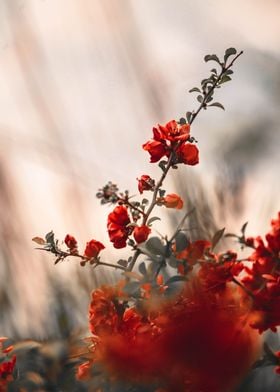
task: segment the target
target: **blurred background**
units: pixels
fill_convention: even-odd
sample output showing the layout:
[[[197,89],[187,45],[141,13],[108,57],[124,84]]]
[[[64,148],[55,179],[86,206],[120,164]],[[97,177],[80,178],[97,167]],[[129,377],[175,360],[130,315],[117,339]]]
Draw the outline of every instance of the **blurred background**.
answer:
[[[234,67],[233,80],[217,92],[216,97],[226,108],[225,112],[216,108],[202,112],[192,126],[192,133],[199,142],[201,164],[195,167],[183,167],[173,172],[166,184],[168,192],[179,192],[187,206],[195,204],[198,212],[197,218],[205,231],[226,226],[227,231],[237,232],[245,221],[249,221],[248,232],[253,235],[265,233],[280,207],[279,199],[280,95],[280,0],[101,0],[1,0],[0,5],[0,315],[0,334],[18,338],[32,337],[38,339],[56,337],[65,330],[86,327],[89,293],[98,283],[114,280],[113,272],[80,267],[78,261],[72,260],[53,266],[53,256],[36,250],[31,237],[43,236],[52,229],[61,241],[68,232],[76,237],[82,250],[88,240],[95,238],[105,243],[104,259],[113,262],[122,256],[111,248],[106,231],[106,219],[111,207],[101,207],[95,196],[97,190],[110,180],[119,184],[120,189],[129,189],[133,195],[137,193],[137,177],[144,173],[157,177],[160,169],[149,163],[149,156],[140,146],[151,137],[152,125],[179,118],[197,107],[195,96],[187,91],[208,75],[213,64],[203,62],[204,55],[214,53],[221,57],[226,48],[233,46],[245,52]],[[176,220],[172,212],[156,227],[164,234]]]

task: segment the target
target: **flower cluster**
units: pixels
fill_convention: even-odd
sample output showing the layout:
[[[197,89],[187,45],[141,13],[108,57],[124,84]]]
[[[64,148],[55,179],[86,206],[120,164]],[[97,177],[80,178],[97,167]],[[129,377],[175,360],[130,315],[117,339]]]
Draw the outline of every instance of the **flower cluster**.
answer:
[[[183,163],[189,165],[196,165],[199,161],[199,153],[197,147],[191,143],[192,139],[190,136],[190,124],[179,124],[174,120],[170,120],[165,126],[159,125],[153,128],[153,138],[145,143],[142,148],[150,154],[150,162],[157,162],[165,156],[169,158],[172,152],[174,154],[173,161],[174,164],[179,163]]]
[[[248,237],[245,242],[255,249],[248,259],[252,267],[246,267],[246,276],[241,280],[245,287],[252,292],[253,300],[253,313],[252,326],[258,329],[260,333],[268,329],[276,332],[277,326],[280,326],[280,265],[280,211],[277,218],[271,221],[271,231],[265,236],[266,240],[266,245],[263,239],[259,236],[255,238]]]

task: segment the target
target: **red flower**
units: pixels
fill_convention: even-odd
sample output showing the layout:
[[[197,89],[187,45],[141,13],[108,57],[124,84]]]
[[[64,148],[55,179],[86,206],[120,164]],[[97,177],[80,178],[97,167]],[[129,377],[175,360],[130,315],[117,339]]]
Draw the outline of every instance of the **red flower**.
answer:
[[[134,238],[137,243],[141,243],[147,240],[148,237],[151,231],[151,230],[148,226],[144,225],[142,226],[138,226],[134,228],[134,233],[133,231]]]
[[[153,130],[154,134],[154,137],[156,140],[160,139],[167,140],[171,142],[181,141],[185,141],[189,138],[190,134],[190,125],[188,124],[179,125],[175,120],[171,120],[164,126],[158,125],[158,128],[154,128]]]
[[[2,362],[0,365],[0,383],[1,381],[1,379],[5,379],[10,378],[8,377],[12,375],[16,362],[16,356],[14,355],[11,360],[6,362]],[[1,384],[0,385],[1,387]]]
[[[161,199],[160,198],[160,203],[162,203],[165,207],[169,208],[182,209],[183,207],[183,200],[176,194],[168,194],[168,195]]]
[[[204,256],[205,251],[210,249],[212,244],[209,241],[205,240],[197,240],[197,241],[190,243],[183,251],[176,253],[176,258],[179,259],[185,259],[192,266],[202,259]]]
[[[143,149],[147,151],[150,155],[150,162],[153,163],[159,161],[167,152],[166,144],[164,142],[160,142],[155,140],[150,140],[144,144],[143,145]]]
[[[87,381],[89,380],[91,375],[91,371],[92,361],[87,361],[78,366],[77,372],[76,375],[77,379],[83,381]]]
[[[70,250],[77,249],[77,241],[74,237],[69,234],[67,234],[64,240],[64,241],[66,245]]]
[[[130,220],[126,206],[121,205],[116,207],[109,215],[107,222],[107,227],[110,240],[115,248],[124,248],[126,245],[126,241],[128,237],[132,230],[132,228],[127,226],[130,222]]]
[[[153,189],[155,185],[155,181],[148,175],[142,175],[140,179],[136,179],[138,180],[138,189],[141,195],[143,192],[144,191],[149,190],[153,190]]]
[[[96,258],[101,250],[105,248],[105,246],[100,242],[93,239],[91,241],[87,242],[86,247],[84,252],[84,256],[88,258]]]
[[[194,145],[189,143],[187,143],[180,146],[179,147],[176,151],[177,156],[178,160],[178,163],[183,163],[189,165],[195,165],[199,163],[199,152],[198,148]]]

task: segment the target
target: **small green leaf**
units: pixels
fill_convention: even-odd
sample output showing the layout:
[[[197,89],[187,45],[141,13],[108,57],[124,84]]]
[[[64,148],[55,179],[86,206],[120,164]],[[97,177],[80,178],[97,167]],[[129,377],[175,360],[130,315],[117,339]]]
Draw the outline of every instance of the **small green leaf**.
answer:
[[[173,283],[185,281],[187,280],[185,276],[180,275],[177,275],[173,276],[166,281],[165,284],[166,285],[168,286],[169,285]]]
[[[184,250],[188,245],[189,243],[188,239],[184,233],[180,231],[176,234],[175,238],[176,248],[176,252],[180,252]]]
[[[149,203],[149,200],[145,198],[143,198],[142,203],[144,205]]]
[[[167,161],[163,160],[161,160],[158,165],[162,170],[163,171],[165,171],[165,167],[167,163]]]
[[[141,262],[139,265],[138,269],[141,274],[145,276],[147,275],[147,271],[146,266],[144,262]]]
[[[192,92],[199,92],[200,94],[201,90],[197,87],[195,87],[189,90],[190,94]]]
[[[198,95],[197,97],[197,101],[201,103],[203,102],[203,96],[202,95]]]
[[[244,223],[241,229],[241,232],[244,237],[246,229],[247,228],[248,222],[247,222],[245,223]]]
[[[161,220],[161,218],[157,217],[151,217],[147,222],[147,226],[150,226],[154,221]]]
[[[220,61],[218,57],[216,57],[218,56],[214,54],[212,55],[207,55],[204,57],[204,61],[207,62],[213,60],[211,61],[215,61],[220,64]]]
[[[211,72],[216,75],[217,75],[217,71],[214,67],[212,70],[211,68]]]
[[[180,117],[179,124],[182,125],[186,124],[186,119],[182,117],[181,119]]]
[[[237,238],[239,237],[235,234],[231,233],[228,233],[223,236],[225,237],[232,237]]]
[[[228,48],[225,52],[224,59],[225,63],[227,60],[231,55],[235,55],[237,52],[235,48],[231,47],[232,48]]]
[[[190,123],[192,116],[192,112],[188,111],[186,114],[186,116],[188,123]]]
[[[54,245],[54,234],[52,230],[51,232],[47,233],[45,237],[46,242],[49,244]]]
[[[126,268],[128,264],[128,261],[123,259],[121,259],[117,261],[117,264],[121,266]]]
[[[231,77],[225,74],[222,76],[220,83],[219,81],[219,83],[220,85],[229,81],[232,80]]]
[[[163,189],[159,189],[159,195],[160,197],[164,197],[164,196],[166,192],[167,191]]]
[[[150,237],[146,243],[146,247],[148,251],[149,251],[153,254],[158,255],[165,255],[166,248],[160,239],[161,238],[155,237]]]
[[[218,102],[214,102],[216,103],[213,103],[207,106],[212,107],[218,107],[224,110],[225,110],[224,106],[220,103]]]
[[[211,241],[212,245],[212,249],[211,247],[212,251],[221,239],[223,236],[225,229],[225,228],[218,230],[214,235]]]

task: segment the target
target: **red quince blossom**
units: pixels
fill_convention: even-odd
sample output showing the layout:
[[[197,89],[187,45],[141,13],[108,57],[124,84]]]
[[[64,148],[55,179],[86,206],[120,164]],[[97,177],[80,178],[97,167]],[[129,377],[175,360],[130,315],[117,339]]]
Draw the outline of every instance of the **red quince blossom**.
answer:
[[[98,342],[95,346],[94,355],[114,381],[119,380],[150,385],[160,380],[163,388],[168,392],[179,390],[223,391],[229,388],[233,389],[240,379],[249,369],[252,363],[256,358],[259,345],[256,332],[248,326],[246,320],[248,309],[230,291],[217,293],[205,289],[195,278],[192,283],[188,282],[181,292],[176,297],[157,305],[157,311],[149,311],[149,301],[153,302],[153,296],[146,297],[146,307],[144,313],[133,307],[125,309],[116,288],[103,288],[95,291],[92,296],[93,300],[90,309],[90,325],[92,333],[98,337]]]
[[[190,134],[190,125],[188,124],[179,125],[175,120],[170,120],[165,126],[159,125],[158,124],[158,128],[153,127],[153,131],[155,140],[167,140],[171,142],[181,141],[185,141],[189,138]]]
[[[178,161],[178,163],[183,163],[189,165],[195,165],[199,163],[199,152],[198,148],[193,144],[187,143],[180,146],[176,149],[176,153]]]
[[[251,327],[258,329],[260,334],[268,329],[275,331],[280,324],[280,310],[279,306],[280,300],[280,281],[279,277],[280,273],[280,213],[278,213],[278,218],[271,221],[271,231],[265,236],[266,240],[266,245],[263,239],[259,236],[253,239],[250,237],[249,245],[255,249],[248,259],[252,264],[251,268],[245,266],[246,275],[242,280],[242,284],[252,293],[253,303],[252,301]]]
[[[151,230],[148,226],[144,225],[140,226],[138,226],[134,228],[133,235],[135,240],[138,244],[143,242],[146,241],[151,231]]]
[[[144,144],[143,147],[144,150],[148,151],[151,157],[150,158],[150,162],[153,163],[157,162],[164,156],[165,156],[168,150],[165,141],[161,142],[154,140],[150,140]]]
[[[204,240],[198,240],[189,244],[184,250],[180,252],[176,252],[176,258],[179,259],[183,259],[187,261],[189,265],[193,266],[195,264],[199,261],[204,258],[204,255],[206,251],[210,249],[212,245],[210,241]]]
[[[155,185],[155,181],[148,175],[143,175],[139,178],[141,179],[137,179],[138,181],[138,189],[141,195],[143,192],[144,191],[149,191],[154,189]]]
[[[70,250],[77,249],[77,240],[72,236],[73,235],[67,234],[64,240],[64,241],[66,245]]]
[[[110,240],[115,248],[123,248],[126,246],[126,242],[133,228],[128,227],[130,220],[126,206],[120,205],[115,207],[113,211],[109,214],[107,222],[107,227]]]
[[[143,149],[147,151],[150,155],[150,162],[154,163],[158,161],[165,156],[169,158],[171,151],[176,152],[177,158],[177,163],[183,163],[191,165],[195,165],[198,161],[198,151],[197,147],[186,141],[190,141],[190,124],[179,124],[174,120],[172,120],[165,125],[166,126],[159,125],[153,128],[153,138],[147,142],[143,145]]]
[[[160,198],[160,203],[164,205],[165,207],[169,208],[182,209],[183,207],[183,201],[180,196],[176,195],[178,194],[172,193],[174,194],[169,194],[162,198]]]
[[[0,365],[0,392],[6,392],[7,390],[7,383],[13,380],[13,372],[15,367],[16,361],[16,356],[14,355],[11,360],[4,362],[3,361]]]
[[[105,246],[100,242],[93,239],[91,241],[87,242],[86,247],[84,252],[84,256],[88,258],[96,258],[100,252],[101,250],[105,249]]]

